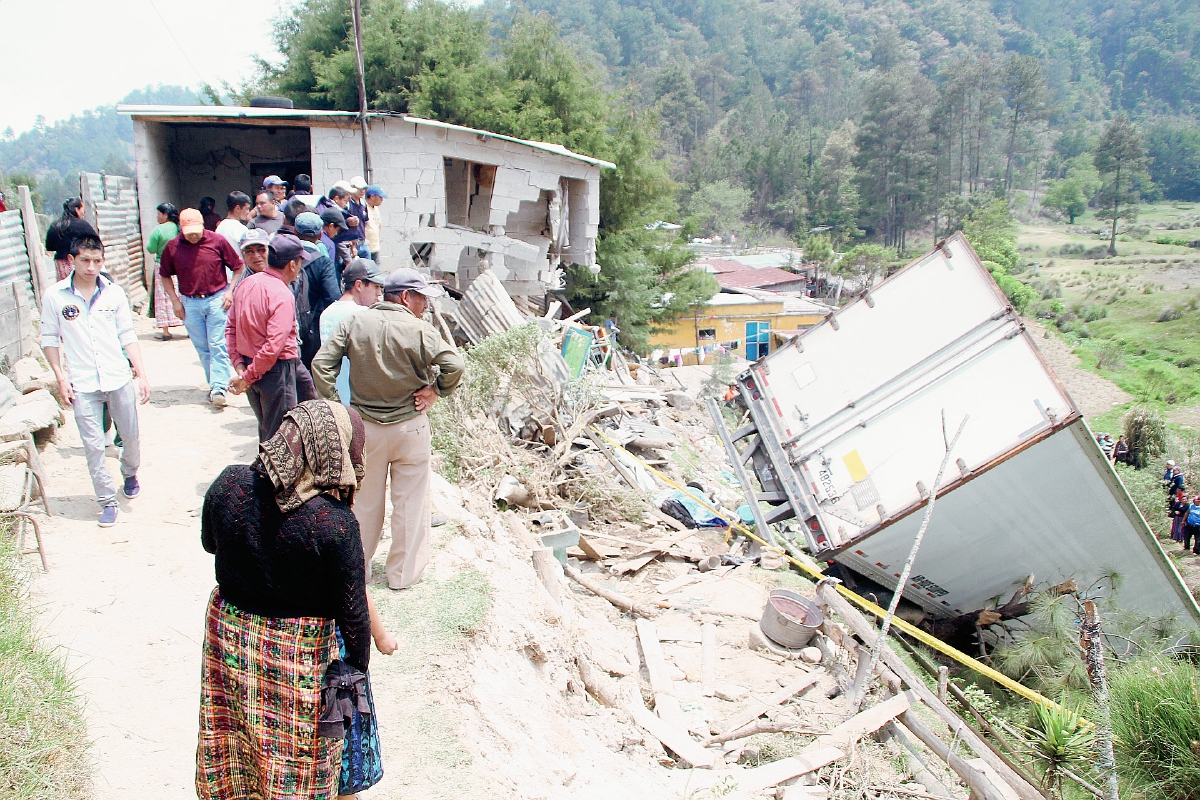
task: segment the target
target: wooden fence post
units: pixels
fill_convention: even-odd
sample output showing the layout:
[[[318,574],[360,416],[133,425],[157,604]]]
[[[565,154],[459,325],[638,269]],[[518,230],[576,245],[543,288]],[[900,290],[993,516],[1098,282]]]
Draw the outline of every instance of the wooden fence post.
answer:
[[[44,269],[44,261],[42,249],[42,241],[32,200],[29,186],[21,185],[18,189],[20,208],[28,260],[30,268],[32,287],[36,305],[40,308],[45,288],[46,275]]]

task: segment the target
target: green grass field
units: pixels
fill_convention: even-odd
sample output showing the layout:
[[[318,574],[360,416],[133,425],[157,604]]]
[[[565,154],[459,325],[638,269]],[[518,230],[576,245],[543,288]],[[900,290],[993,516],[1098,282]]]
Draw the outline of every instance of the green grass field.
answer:
[[[1106,258],[1107,237],[1083,231],[1103,225],[1089,213],[1070,226],[1045,222],[1021,226],[1018,243],[1027,270],[1019,276],[1041,294],[1041,300],[1031,311],[1070,343],[1086,368],[1101,374],[1141,401],[1170,406],[1200,402],[1200,260],[1200,249],[1153,242],[1159,237],[1200,238],[1200,204],[1162,203],[1142,206],[1136,222],[1121,224],[1117,258]]]

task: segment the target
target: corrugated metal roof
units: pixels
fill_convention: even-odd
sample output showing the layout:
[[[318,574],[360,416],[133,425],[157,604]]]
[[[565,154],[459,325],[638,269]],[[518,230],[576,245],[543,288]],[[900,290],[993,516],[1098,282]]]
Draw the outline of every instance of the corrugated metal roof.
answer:
[[[776,268],[763,268],[751,269],[743,268],[739,271],[732,271],[719,273],[714,276],[721,288],[763,288],[777,285],[803,283],[807,282],[805,276]]]
[[[118,104],[117,113],[127,114],[135,118],[208,118],[215,122],[231,122],[240,119],[341,119],[349,121],[357,119],[357,112],[307,109],[290,109],[226,106],[186,106]],[[493,138],[526,146],[593,165],[611,169],[617,168],[614,163],[574,152],[558,144],[522,139],[492,132],[404,114],[375,112],[367,114],[368,118],[399,118],[418,125],[453,130],[487,138]]]

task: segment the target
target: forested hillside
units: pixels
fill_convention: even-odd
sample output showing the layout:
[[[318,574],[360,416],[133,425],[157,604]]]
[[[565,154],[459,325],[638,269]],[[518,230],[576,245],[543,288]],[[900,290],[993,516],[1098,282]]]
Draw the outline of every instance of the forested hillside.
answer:
[[[83,171],[102,171],[112,174],[132,175],[133,145],[133,127],[130,118],[116,114],[116,107],[109,105],[85,111],[48,126],[42,119],[33,129],[17,135],[9,128],[0,138],[0,191],[21,182],[34,186],[39,203],[47,213],[56,213],[63,200],[79,193],[78,172]],[[197,95],[187,88],[159,86],[129,93],[121,102],[141,103],[186,104],[199,102]]]
[[[694,219],[710,233],[724,233],[751,224],[801,235],[813,226],[833,227],[837,239],[850,240],[862,231],[898,248],[937,217],[940,232],[958,226],[972,196],[1007,194],[1018,208],[1033,208],[1050,180],[1092,168],[1090,155],[1108,119],[1121,112],[1131,115],[1149,152],[1149,179],[1139,176],[1139,190],[1173,199],[1200,199],[1200,142],[1195,115],[1200,106],[1200,4],[1186,0],[1068,0],[1051,4],[1040,0],[780,0],[771,3],[752,0],[526,0],[521,7],[551,15],[570,42],[603,70],[612,89],[657,112],[662,124],[663,149]],[[515,6],[494,0],[486,10],[502,31]]]

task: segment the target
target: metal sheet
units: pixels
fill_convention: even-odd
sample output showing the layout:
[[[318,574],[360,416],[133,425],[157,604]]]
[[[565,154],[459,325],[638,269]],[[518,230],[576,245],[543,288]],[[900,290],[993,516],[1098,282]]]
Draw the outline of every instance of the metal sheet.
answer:
[[[1097,586],[1103,594],[1109,590],[1108,573],[1119,575],[1115,598],[1124,611],[1158,617],[1167,616],[1198,622],[1200,613],[1174,567],[1149,530],[1109,464],[1102,458],[1084,422],[1080,419],[939,499],[904,595],[936,614],[967,613],[982,608],[995,597],[1006,599],[1032,574],[1038,582],[1054,584],[1073,578],[1082,587]],[[894,586],[924,514],[915,512],[861,541],[835,559],[887,586]]]
[[[943,485],[934,517],[905,597],[945,616],[979,609],[995,596],[1009,593],[1032,573],[1040,581],[1074,578],[1084,587],[1110,571],[1125,577],[1119,599],[1128,610],[1200,620],[1200,611],[1090,435],[1076,407],[966,240],[958,233],[940,248],[913,263],[840,312],[765,358],[737,378],[768,458],[754,461],[761,478],[774,485],[778,474],[803,495],[786,503],[804,521],[815,555],[835,559],[892,587],[913,539],[943,454],[942,411],[951,433],[968,413],[970,418]]]

